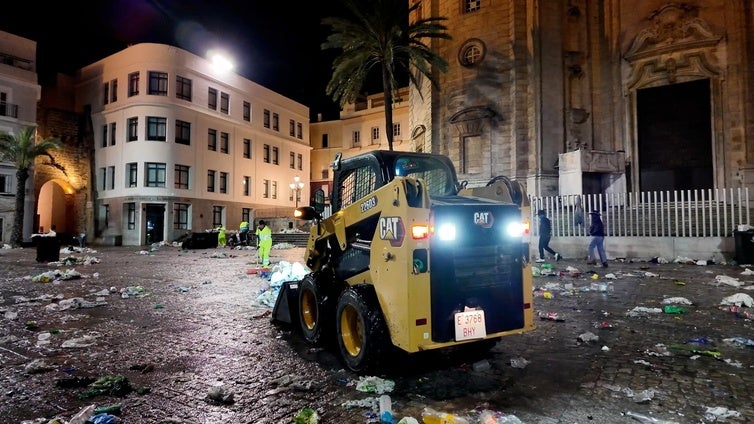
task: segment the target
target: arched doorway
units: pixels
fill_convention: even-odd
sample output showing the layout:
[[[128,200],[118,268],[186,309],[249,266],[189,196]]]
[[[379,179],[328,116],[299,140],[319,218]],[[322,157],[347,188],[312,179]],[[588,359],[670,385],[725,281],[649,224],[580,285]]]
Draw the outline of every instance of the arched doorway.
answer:
[[[51,180],[43,184],[37,197],[37,204],[35,221],[36,225],[34,230],[46,232],[55,224],[58,235],[72,234],[75,230],[74,225],[74,214],[73,189],[69,184],[64,181],[56,180]]]

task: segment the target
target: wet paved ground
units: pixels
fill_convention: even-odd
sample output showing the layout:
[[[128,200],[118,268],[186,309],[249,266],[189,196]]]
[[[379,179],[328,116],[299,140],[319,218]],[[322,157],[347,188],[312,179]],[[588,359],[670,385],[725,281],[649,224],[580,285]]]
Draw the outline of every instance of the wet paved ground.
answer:
[[[329,346],[310,347],[286,327],[271,324],[265,314],[269,308],[257,302],[257,294],[268,282],[245,271],[253,265],[255,252],[212,249],[187,251],[166,245],[147,255],[132,247],[95,248],[96,252],[73,253],[74,258],[95,257],[99,263],[67,265],[36,264],[34,249],[0,250],[0,414],[5,422],[45,422],[53,417],[69,418],[88,405],[122,404],[120,415],[125,423],[287,423],[305,406],[317,410],[323,423],[364,423],[375,417],[369,408],[342,405],[376,397],[355,389],[358,376],[345,371]],[[628,412],[680,423],[719,422],[754,422],[754,349],[724,341],[731,338],[754,339],[750,308],[743,307],[736,313],[719,304],[725,297],[737,294],[754,295],[754,276],[742,275],[743,268],[735,266],[611,262],[608,269],[597,268],[598,278],[593,280],[582,260],[553,263],[553,276],[535,277],[536,292],[535,312],[557,314],[559,320],[537,320],[537,331],[505,338],[489,352],[450,351],[421,355],[390,363],[379,377],[396,383],[391,394],[395,415],[420,418],[425,407],[475,418],[483,408],[514,415],[526,423],[632,423]],[[81,399],[91,387],[84,384],[105,376],[125,376],[132,391],[124,395],[99,395]],[[686,310],[684,314],[649,313],[627,314],[636,307],[663,308],[663,298],[682,297],[694,304],[672,303]],[[36,282],[31,278],[55,269],[77,271],[84,277],[48,283]],[[272,251],[273,261],[300,261],[303,248]],[[90,307],[64,309],[75,297],[102,304]],[[232,403],[207,399],[221,391],[233,395]],[[120,292],[130,286],[134,296],[122,298]],[[580,269],[578,277],[567,272],[568,265]],[[113,295],[96,294],[112,288]],[[708,343],[686,343],[695,338]],[[706,414],[709,408],[716,408],[717,414]]]

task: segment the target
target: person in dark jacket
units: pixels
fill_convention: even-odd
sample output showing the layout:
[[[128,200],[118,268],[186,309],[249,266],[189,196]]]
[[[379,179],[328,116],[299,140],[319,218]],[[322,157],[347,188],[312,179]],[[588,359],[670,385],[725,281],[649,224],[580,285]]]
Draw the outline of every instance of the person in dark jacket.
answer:
[[[539,242],[538,246],[539,250],[539,258],[535,262],[545,262],[545,251],[549,252],[557,262],[563,257],[548,246],[551,239],[552,232],[551,225],[551,221],[547,218],[545,210],[538,210],[539,228]]]
[[[589,233],[592,237],[588,249],[589,254],[587,264],[594,265],[596,264],[596,258],[594,254],[594,249],[596,248],[603,268],[608,267],[604,246],[604,239],[605,235],[604,226],[598,211],[590,212],[591,223]]]

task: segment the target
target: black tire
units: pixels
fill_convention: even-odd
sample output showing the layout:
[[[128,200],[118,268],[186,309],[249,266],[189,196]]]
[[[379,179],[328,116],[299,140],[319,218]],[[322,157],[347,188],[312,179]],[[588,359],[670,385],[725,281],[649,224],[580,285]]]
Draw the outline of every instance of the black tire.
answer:
[[[310,343],[315,344],[319,342],[324,333],[328,321],[332,321],[332,308],[330,298],[322,286],[321,278],[318,278],[317,274],[311,273],[304,277],[301,281],[299,288],[298,306],[300,327],[305,340]]]
[[[350,287],[343,291],[338,300],[335,316],[336,320],[336,336],[341,357],[345,365],[351,370],[357,373],[361,373],[375,370],[380,360],[391,348],[387,327],[376,296],[373,287],[368,285]]]

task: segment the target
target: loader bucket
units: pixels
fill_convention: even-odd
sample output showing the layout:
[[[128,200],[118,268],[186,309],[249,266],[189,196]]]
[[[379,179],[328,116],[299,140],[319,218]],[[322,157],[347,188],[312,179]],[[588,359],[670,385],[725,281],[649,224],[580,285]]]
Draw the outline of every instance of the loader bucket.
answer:
[[[282,285],[270,318],[272,322],[280,322],[290,324],[298,325],[299,321],[298,300],[298,291],[299,283],[298,279],[293,281],[285,281]]]

